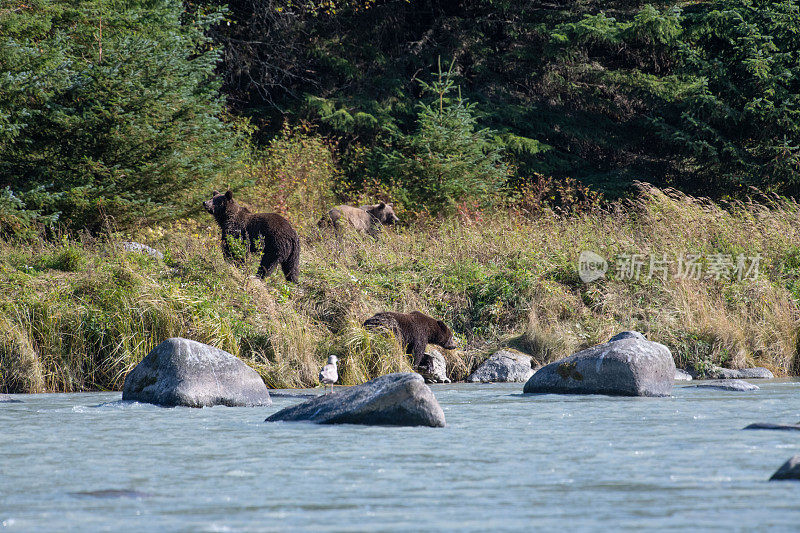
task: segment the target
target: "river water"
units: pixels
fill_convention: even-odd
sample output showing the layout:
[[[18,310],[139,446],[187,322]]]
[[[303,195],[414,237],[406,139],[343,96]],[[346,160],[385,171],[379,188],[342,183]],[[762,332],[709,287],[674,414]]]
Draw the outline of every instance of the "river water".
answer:
[[[16,395],[20,403],[0,403],[0,531],[470,531],[698,529],[736,531],[800,529],[800,482],[766,482],[773,472],[792,455],[800,452],[800,432],[742,431],[743,426],[756,421],[796,423],[800,418],[800,381],[772,380],[753,393],[684,388],[676,384],[672,398],[627,398],[595,396],[521,395],[522,384],[457,384],[432,387],[446,414],[447,428],[320,426],[303,423],[264,423],[265,417],[300,400],[282,397],[267,408],[163,408],[120,401],[120,393]]]

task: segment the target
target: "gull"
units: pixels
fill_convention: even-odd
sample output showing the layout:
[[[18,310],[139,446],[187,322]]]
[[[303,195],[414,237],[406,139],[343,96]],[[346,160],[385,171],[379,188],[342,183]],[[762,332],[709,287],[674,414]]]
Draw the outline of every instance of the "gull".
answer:
[[[338,380],[337,363],[338,359],[336,355],[329,356],[327,364],[322,369],[319,374],[319,380],[323,383],[327,394],[327,385],[330,384],[332,393],[334,383]]]

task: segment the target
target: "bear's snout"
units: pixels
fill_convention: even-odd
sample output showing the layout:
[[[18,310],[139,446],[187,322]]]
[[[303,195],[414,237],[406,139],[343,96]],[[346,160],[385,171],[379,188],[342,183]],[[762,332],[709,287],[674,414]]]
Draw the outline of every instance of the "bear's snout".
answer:
[[[445,349],[450,350],[455,349],[458,347],[453,337],[451,337],[446,344],[442,346]]]
[[[213,214],[214,211],[213,206],[213,199],[211,199],[203,202],[203,206],[209,213]]]

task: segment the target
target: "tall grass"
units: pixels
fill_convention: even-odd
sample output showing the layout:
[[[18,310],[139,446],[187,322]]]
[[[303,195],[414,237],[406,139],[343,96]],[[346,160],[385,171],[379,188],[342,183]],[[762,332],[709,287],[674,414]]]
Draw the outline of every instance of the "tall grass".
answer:
[[[672,191],[643,187],[635,200],[584,214],[559,216],[547,211],[531,219],[509,211],[474,219],[456,218],[411,224],[383,232],[379,240],[350,233],[338,237],[319,232],[315,223],[321,212],[293,211],[290,215],[304,237],[299,285],[287,284],[279,275],[263,281],[252,278],[259,257],[235,264],[222,260],[217,230],[209,216],[147,229],[132,236],[165,252],[164,261],[123,251],[114,238],[38,242],[24,247],[8,242],[0,244],[0,391],[119,389],[126,373],[166,336],[183,336],[218,346],[248,361],[272,387],[313,386],[328,354],[338,354],[343,384],[358,383],[387,372],[410,370],[410,360],[393,337],[365,330],[359,325],[376,311],[421,311],[445,320],[455,331],[461,349],[446,353],[451,378],[462,378],[495,348],[509,344],[545,363],[606,339],[622,329],[636,329],[671,348],[678,366],[766,366],[779,374],[798,373],[798,300],[800,296],[800,236],[796,227],[800,210],[795,202],[779,198],[722,206]],[[758,279],[646,279],[624,279],[613,274],[587,285],[577,277],[577,256],[583,250],[591,250],[612,261],[621,254],[741,254],[761,257]],[[269,210],[269,205],[253,205],[256,210]]]

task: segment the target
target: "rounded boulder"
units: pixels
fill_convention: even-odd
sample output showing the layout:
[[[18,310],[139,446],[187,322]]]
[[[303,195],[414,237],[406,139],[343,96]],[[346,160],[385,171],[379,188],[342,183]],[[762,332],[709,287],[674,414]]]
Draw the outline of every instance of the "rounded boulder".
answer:
[[[126,376],[122,399],[165,406],[207,407],[216,405],[235,406],[257,406],[270,405],[271,401],[266,386],[258,374],[235,356],[217,348],[184,338],[170,338],[159,344]]]
[[[534,373],[524,386],[524,393],[594,394],[661,397],[671,395],[676,369],[670,350],[662,344],[646,340],[639,332],[623,332],[606,343],[592,347],[545,366]]]

